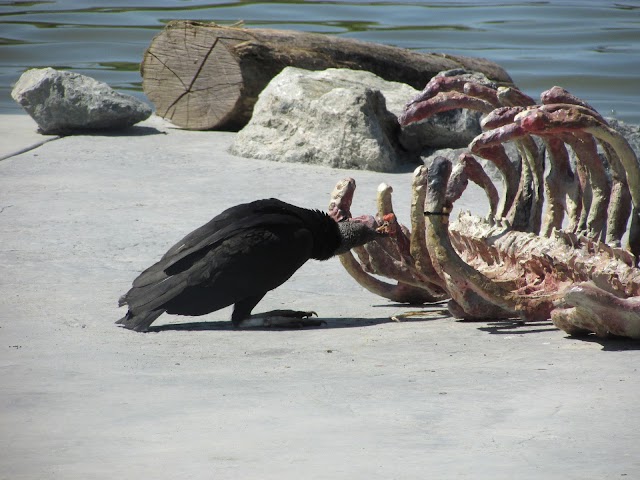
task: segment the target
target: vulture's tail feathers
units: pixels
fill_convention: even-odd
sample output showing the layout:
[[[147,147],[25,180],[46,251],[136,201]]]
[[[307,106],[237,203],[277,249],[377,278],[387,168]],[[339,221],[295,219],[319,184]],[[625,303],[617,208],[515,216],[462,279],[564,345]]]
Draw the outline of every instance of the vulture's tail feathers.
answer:
[[[137,314],[133,314],[129,310],[126,315],[116,322],[116,324],[120,324],[125,328],[140,332],[146,332],[150,326],[159,316],[166,311],[163,309],[155,309],[157,310],[143,311]]]

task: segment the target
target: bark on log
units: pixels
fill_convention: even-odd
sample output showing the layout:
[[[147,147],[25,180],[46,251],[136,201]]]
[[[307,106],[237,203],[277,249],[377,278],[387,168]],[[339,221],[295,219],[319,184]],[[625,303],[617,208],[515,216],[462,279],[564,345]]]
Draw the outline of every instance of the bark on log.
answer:
[[[156,113],[180,127],[197,130],[219,129],[238,130],[248,122],[258,96],[271,79],[288,65],[311,70],[322,70],[328,68],[347,68],[371,71],[386,80],[406,83],[417,89],[422,89],[431,78],[440,71],[456,68],[463,68],[481,72],[500,84],[511,84],[512,80],[504,69],[489,60],[432,53],[424,54],[400,48],[326,35],[286,30],[250,29],[187,21],[173,21],[155,38],[145,53],[141,67],[144,92],[156,107]]]

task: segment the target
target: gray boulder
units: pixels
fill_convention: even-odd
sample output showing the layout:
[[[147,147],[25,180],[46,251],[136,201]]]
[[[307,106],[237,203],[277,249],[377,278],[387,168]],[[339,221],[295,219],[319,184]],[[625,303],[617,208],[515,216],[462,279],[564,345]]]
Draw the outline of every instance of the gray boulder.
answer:
[[[69,134],[82,131],[102,129],[122,129],[144,120],[151,116],[152,110],[148,105],[129,95],[118,93],[106,84],[86,76],[66,71],[58,71],[52,68],[27,70],[19,79],[12,91],[12,98],[18,102],[37,123],[42,134]]]
[[[399,139],[402,146],[409,151],[421,152],[435,148],[464,148],[478,135],[483,132],[480,125],[481,112],[464,109],[456,109],[437,114],[425,120],[403,127]]]
[[[640,126],[626,123],[620,120],[613,118],[606,118],[609,125],[624,137],[634,151],[637,157],[640,159]]]
[[[237,135],[231,150],[234,154],[246,157],[288,162],[310,163],[342,168],[365,169],[380,171],[392,171],[408,160],[418,161],[417,155],[407,154],[399,144],[397,140],[400,129],[397,118],[405,104],[417,91],[405,84],[385,81],[370,72],[341,69],[330,69],[322,71],[309,71],[288,66],[269,83],[260,95],[249,123]]]

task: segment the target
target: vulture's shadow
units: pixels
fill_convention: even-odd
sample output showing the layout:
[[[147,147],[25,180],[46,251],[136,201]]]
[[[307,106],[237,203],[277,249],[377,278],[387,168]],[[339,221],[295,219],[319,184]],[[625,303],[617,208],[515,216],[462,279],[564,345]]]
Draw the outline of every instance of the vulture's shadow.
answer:
[[[284,331],[301,331],[329,329],[359,328],[398,322],[389,316],[374,318],[344,317],[336,318],[319,318],[323,323],[317,326],[291,327],[254,327],[238,329],[234,328],[231,321],[206,321],[175,323],[160,325],[153,325],[149,328],[148,332],[179,331],[271,331],[275,332]],[[551,321],[531,322],[524,323],[517,320],[505,320],[486,323],[482,326],[476,326],[478,330],[494,335],[512,335],[535,334],[558,331]],[[640,350],[640,341],[624,337],[611,336],[604,338],[590,334],[582,336],[567,335],[566,339],[573,339],[600,344],[603,351],[631,351]],[[425,310],[423,316],[415,316],[403,317],[400,323],[424,322],[452,319],[451,315],[434,311]],[[484,323],[477,321],[456,320],[459,322],[475,324]]]
[[[299,328],[293,327],[253,327],[249,328],[235,329],[230,321],[214,321],[192,322],[158,325],[150,326],[148,332],[176,331],[229,331],[233,330],[244,331],[302,331],[322,329],[358,328],[398,322],[387,316],[388,317],[370,318],[358,318],[354,317],[340,318],[319,318],[323,323],[317,326],[304,326]],[[401,323],[419,322],[430,321],[447,318],[447,316],[431,316],[425,317],[402,318]]]
[[[450,314],[443,308],[442,301],[427,305],[419,305],[411,307],[406,304],[392,304],[372,305],[372,307],[393,307],[399,310],[393,314],[374,318],[352,317],[330,317],[312,318],[323,323],[317,326],[289,327],[254,327],[238,329],[244,331],[281,331],[327,329],[357,328],[390,323],[399,323],[424,322],[451,318]],[[201,321],[199,322],[189,322],[158,325],[153,325],[149,328],[148,332],[175,331],[211,331],[231,330],[235,329],[230,321]],[[413,316],[404,316],[410,310],[418,313]]]

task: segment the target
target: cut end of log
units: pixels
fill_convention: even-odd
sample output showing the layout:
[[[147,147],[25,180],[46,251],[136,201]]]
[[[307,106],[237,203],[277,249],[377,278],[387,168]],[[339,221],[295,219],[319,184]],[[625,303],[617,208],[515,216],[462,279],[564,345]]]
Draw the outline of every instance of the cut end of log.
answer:
[[[222,38],[211,29],[199,28],[184,22],[184,28],[168,28],[156,37],[145,54],[142,66],[143,78],[143,91],[156,107],[156,114],[183,128],[197,130],[206,130],[220,128],[233,128],[237,119],[233,117],[242,98],[243,82],[239,63],[228,47],[241,42],[242,38]]]

